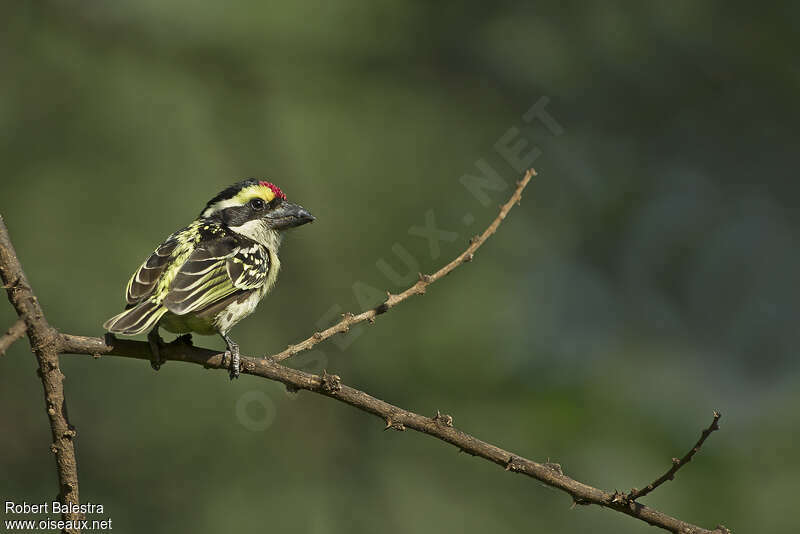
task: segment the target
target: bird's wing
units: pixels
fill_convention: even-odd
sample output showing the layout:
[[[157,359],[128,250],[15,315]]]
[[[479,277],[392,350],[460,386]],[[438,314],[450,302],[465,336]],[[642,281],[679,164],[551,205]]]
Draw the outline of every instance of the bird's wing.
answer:
[[[180,244],[180,231],[167,238],[137,270],[133,275],[129,281],[126,288],[126,299],[129,307],[135,305],[151,295],[155,290],[160,278],[172,261]]]
[[[270,266],[269,257],[260,246],[241,246],[234,238],[223,238],[200,246],[192,252],[176,274],[162,303],[171,312],[180,315],[203,310],[233,295],[258,288],[265,282]]]
[[[257,245],[246,247],[242,247],[233,255],[227,260],[226,265],[227,274],[236,288],[244,290],[251,289],[255,289],[262,286],[266,281],[269,271],[271,267],[269,253],[265,248]]]

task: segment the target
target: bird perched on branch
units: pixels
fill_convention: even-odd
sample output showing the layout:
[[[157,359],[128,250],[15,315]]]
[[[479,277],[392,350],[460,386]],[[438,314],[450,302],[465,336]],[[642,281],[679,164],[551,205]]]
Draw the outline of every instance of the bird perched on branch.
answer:
[[[283,231],[316,220],[313,216],[301,206],[288,202],[281,189],[269,182],[247,179],[228,187],[208,202],[198,218],[186,227],[170,235],[138,269],[126,286],[126,310],[105,322],[103,326],[108,332],[125,335],[135,335],[147,331],[151,350],[151,364],[157,371],[163,362],[158,351],[162,343],[158,332],[159,326],[170,332],[181,334],[194,332],[203,335],[219,334],[226,342],[227,349],[223,363],[230,358],[230,379],[238,377],[240,372],[239,346],[227,335],[231,328],[254,311],[260,301],[274,286],[280,265],[277,254]]]

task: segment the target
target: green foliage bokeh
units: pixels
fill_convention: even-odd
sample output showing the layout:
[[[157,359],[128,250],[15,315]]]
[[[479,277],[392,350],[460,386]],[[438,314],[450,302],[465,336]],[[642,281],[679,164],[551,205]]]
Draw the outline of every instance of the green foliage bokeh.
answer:
[[[132,271],[165,236],[190,221],[219,189],[246,176],[271,179],[319,219],[287,236],[281,252],[283,269],[276,289],[256,313],[232,332],[246,354],[274,353],[369,300],[362,288],[400,291],[377,264],[382,259],[402,274],[405,267],[392,248],[398,243],[429,273],[454,256],[490,221],[511,190],[490,191],[485,207],[458,180],[484,159],[511,185],[519,175],[498,153],[495,144],[511,128],[542,152],[534,164],[540,173],[496,236],[464,267],[366,328],[294,361],[300,367],[339,373],[345,382],[421,414],[450,413],[461,429],[534,460],[560,462],[566,474],[605,489],[642,487],[692,444],[717,408],[723,412],[722,429],[680,475],[644,501],[684,520],[710,527],[721,522],[740,532],[788,531],[796,527],[789,513],[800,465],[794,451],[798,425],[797,286],[797,133],[796,6],[737,8],[722,2],[635,3],[475,2],[447,6],[413,2],[260,3],[124,2],[62,2],[5,4],[0,45],[0,207],[21,259],[52,325],[70,333],[102,335],[101,322],[121,309],[124,284]],[[570,498],[414,432],[381,432],[381,421],[338,403],[248,376],[229,384],[226,374],[169,362],[156,375],[144,361],[63,356],[70,419],[76,426],[82,501],[103,503],[118,532],[643,532],[644,524],[598,508],[570,509]],[[52,499],[57,489],[40,386],[26,342],[18,342],[0,362],[0,495],[7,500],[37,502]],[[433,259],[428,242],[408,231],[423,224],[430,209],[439,228],[459,234]],[[543,96],[564,131],[558,136],[521,116]],[[2,305],[0,330],[16,319],[10,306]],[[221,348],[218,338],[196,338],[198,344]]]

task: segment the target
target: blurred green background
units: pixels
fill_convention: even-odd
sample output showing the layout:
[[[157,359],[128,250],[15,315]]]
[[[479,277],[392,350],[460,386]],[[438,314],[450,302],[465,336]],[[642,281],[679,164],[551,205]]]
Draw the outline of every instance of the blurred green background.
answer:
[[[282,251],[283,270],[275,292],[232,333],[247,354],[269,354],[305,337],[337,313],[360,310],[355,288],[403,289],[377,267],[381,258],[402,276],[409,270],[391,248],[399,243],[427,273],[457,254],[492,218],[511,190],[490,190],[487,208],[458,181],[482,159],[510,185],[520,176],[494,147],[510,128],[542,152],[534,164],[539,173],[522,202],[474,261],[369,326],[292,361],[295,366],[338,373],[347,383],[421,414],[450,413],[461,429],[535,460],[560,462],[566,474],[608,490],[643,486],[687,450],[718,408],[723,424],[689,468],[643,502],[706,528],[722,523],[739,532],[793,531],[798,460],[798,254],[797,165],[798,125],[797,4],[738,7],[728,2],[475,2],[435,5],[421,2],[207,3],[149,1],[6,3],[1,7],[0,205],[21,260],[52,324],[68,332],[101,336],[101,322],[121,310],[126,279],[162,238],[192,220],[207,200],[228,184],[249,175],[270,179],[319,218],[286,238]],[[156,375],[145,361],[63,356],[70,419],[76,426],[81,500],[103,504],[116,532],[538,532],[649,533],[644,523],[595,507],[570,509],[569,497],[415,432],[382,432],[381,421],[336,402],[249,376],[230,384],[225,373],[169,362]],[[40,386],[26,342],[18,342],[0,362],[0,496],[37,503],[55,497],[56,480]],[[459,234],[434,259],[427,240],[409,233],[431,209],[439,228]],[[543,96],[564,133],[555,137],[541,122],[521,118]],[[11,306],[0,305],[0,330],[16,319]],[[217,338],[195,338],[199,345],[222,348]]]

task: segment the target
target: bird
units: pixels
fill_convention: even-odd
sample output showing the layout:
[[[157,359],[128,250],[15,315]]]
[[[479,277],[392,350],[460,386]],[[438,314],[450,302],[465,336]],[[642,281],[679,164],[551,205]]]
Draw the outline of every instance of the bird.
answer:
[[[109,333],[130,336],[148,332],[152,367],[157,371],[163,363],[160,352],[163,341],[159,334],[159,328],[177,334],[220,335],[227,345],[221,366],[228,367],[231,380],[240,376],[239,346],[229,337],[229,331],[240,321],[251,314],[274,286],[280,269],[278,250],[286,230],[314,221],[315,217],[302,206],[289,202],[281,189],[273,183],[250,177],[227,187],[209,201],[194,221],[167,237],[132,275],[126,287],[126,309],[106,321],[103,326]]]

